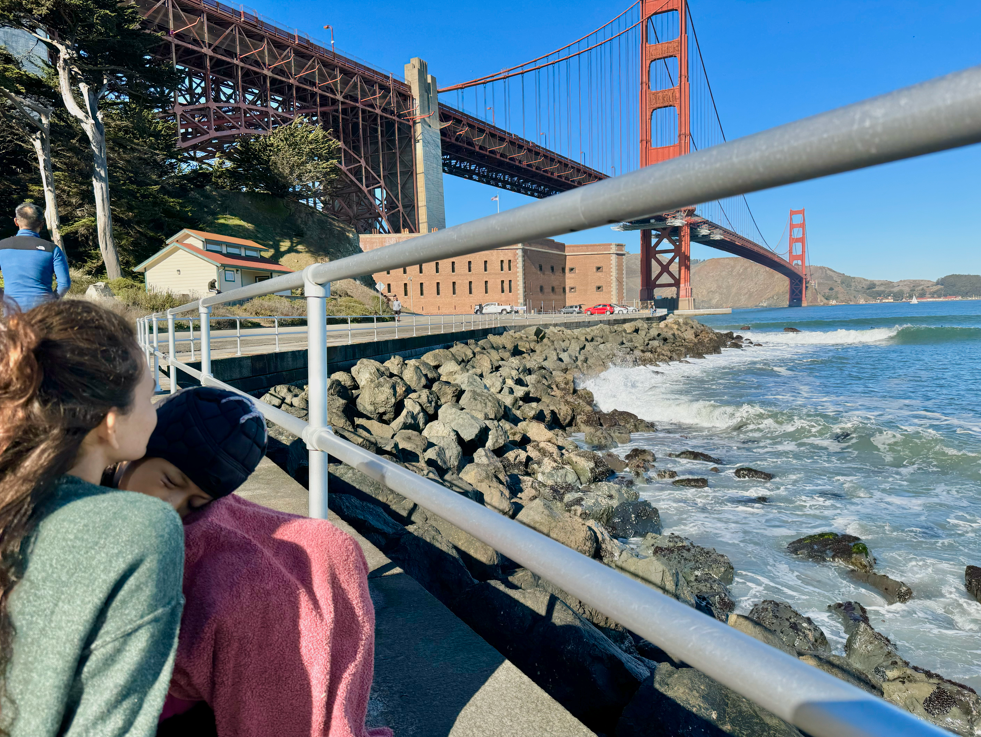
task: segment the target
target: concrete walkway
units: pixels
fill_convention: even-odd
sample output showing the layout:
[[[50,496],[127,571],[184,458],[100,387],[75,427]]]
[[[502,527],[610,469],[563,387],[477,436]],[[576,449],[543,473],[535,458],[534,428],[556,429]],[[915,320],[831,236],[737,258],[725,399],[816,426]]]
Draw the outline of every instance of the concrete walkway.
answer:
[[[369,726],[390,726],[399,737],[588,737],[592,733],[376,548],[331,511],[329,520],[359,541],[369,563],[369,585],[376,612],[375,675],[369,707]],[[242,497],[274,509],[297,514],[307,514],[307,490],[265,457],[257,470],[237,493]]]

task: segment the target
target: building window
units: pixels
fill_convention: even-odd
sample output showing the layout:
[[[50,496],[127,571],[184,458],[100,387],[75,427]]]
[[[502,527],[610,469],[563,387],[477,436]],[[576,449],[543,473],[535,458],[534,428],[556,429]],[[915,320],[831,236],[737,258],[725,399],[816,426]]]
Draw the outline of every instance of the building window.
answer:
[[[226,254],[241,255],[241,250],[239,247],[231,246],[226,246]]]
[[[551,293],[554,294],[555,292],[555,288],[553,285],[551,288]]]
[[[596,266],[594,270],[598,273],[602,272],[603,268],[602,266]]]
[[[451,273],[455,273],[455,261],[451,261]]]
[[[452,282],[452,293],[455,297],[456,294],[456,281]]]
[[[500,284],[501,286],[501,294],[504,294],[504,280],[501,280]]]
[[[403,267],[403,273],[404,275],[407,274],[407,267]]]
[[[573,274],[571,273],[575,273],[575,267],[569,267],[568,273]]]
[[[419,286],[420,296],[423,297],[424,295],[424,284],[420,281]]]
[[[508,280],[508,293],[512,293],[512,280]]]
[[[542,264],[538,264],[538,268],[541,273],[543,271],[543,267]]]
[[[468,284],[468,294],[472,295],[473,293],[472,285],[472,281],[469,281]]]
[[[576,291],[576,287],[574,286],[572,286],[568,288],[568,290],[570,293],[574,293]]]
[[[510,272],[512,269],[512,260],[510,259],[508,259],[508,271]]]
[[[562,290],[563,294],[567,293],[566,292],[566,287],[563,287]]]
[[[554,265],[551,265],[550,268],[551,273],[553,273],[554,275],[555,270]]]
[[[387,290],[386,290],[389,294],[392,292],[392,288],[390,283],[388,284],[387,285]]]
[[[501,260],[500,263],[500,271],[503,272],[504,270],[504,260]]]
[[[389,270],[387,270],[386,273],[386,275],[390,275],[391,271]]]
[[[439,261],[435,262],[435,273],[438,274],[440,273]]]
[[[440,296],[441,293],[440,284],[438,281],[436,284],[436,296]]]
[[[485,295],[488,294],[489,294],[489,282],[485,280],[484,284],[485,290]]]
[[[233,271],[226,270],[224,273],[224,282],[230,282],[234,283],[236,281],[235,274]]]
[[[544,288],[543,285],[540,285],[539,288],[540,293],[542,293],[544,292]]]
[[[419,270],[419,274],[423,274],[423,265],[421,264],[418,266]]]
[[[468,260],[467,265],[468,273],[471,272],[472,272],[472,262]]]
[[[566,267],[562,267],[561,270],[561,271],[564,275],[566,272]]]
[[[602,285],[597,285],[596,288],[596,292],[602,292],[603,290],[603,289]]]
[[[220,244],[206,243],[206,251],[219,252],[219,254],[222,250],[222,246]]]
[[[251,257],[258,257],[259,253],[256,249],[246,248],[245,251],[245,255]]]
[[[488,271],[488,261],[486,260],[484,260],[483,265],[483,269],[485,273]]]

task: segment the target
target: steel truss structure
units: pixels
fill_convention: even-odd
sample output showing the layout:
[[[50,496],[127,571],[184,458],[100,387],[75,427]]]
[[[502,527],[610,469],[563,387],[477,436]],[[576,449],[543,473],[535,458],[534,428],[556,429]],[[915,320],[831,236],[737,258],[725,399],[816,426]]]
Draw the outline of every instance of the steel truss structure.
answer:
[[[299,33],[286,31],[251,13],[213,0],[137,0],[148,28],[162,34],[163,41],[157,52],[160,59],[171,62],[182,76],[170,111],[179,129],[179,144],[204,159],[212,158],[237,136],[267,132],[302,115],[326,128],[342,144],[340,166],[344,175],[330,200],[317,204],[360,232],[418,232],[414,178],[413,99],[406,83],[326,48]]]
[[[440,105],[440,124],[444,173],[468,179],[537,198],[543,198],[606,178],[607,175],[479,119],[447,106]]]

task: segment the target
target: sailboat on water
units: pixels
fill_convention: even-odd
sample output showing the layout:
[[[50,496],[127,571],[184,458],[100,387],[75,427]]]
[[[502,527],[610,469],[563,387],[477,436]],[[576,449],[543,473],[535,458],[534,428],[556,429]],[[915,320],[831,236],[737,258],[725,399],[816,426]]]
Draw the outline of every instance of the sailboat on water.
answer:
[[[915,295],[914,294],[910,302],[911,305],[915,305],[919,303],[918,302]]]

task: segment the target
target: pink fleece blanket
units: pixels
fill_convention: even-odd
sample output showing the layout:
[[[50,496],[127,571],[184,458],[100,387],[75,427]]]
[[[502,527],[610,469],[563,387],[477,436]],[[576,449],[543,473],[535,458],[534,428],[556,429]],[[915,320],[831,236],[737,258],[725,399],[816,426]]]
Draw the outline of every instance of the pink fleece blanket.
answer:
[[[186,554],[183,590],[186,598],[173,677],[163,717],[183,711],[191,702],[206,701],[215,713],[218,737],[392,737],[389,728],[366,729],[365,720],[373,671],[375,618],[367,583],[367,562],[357,542],[329,523],[277,512],[232,495],[211,504],[185,521]]]

